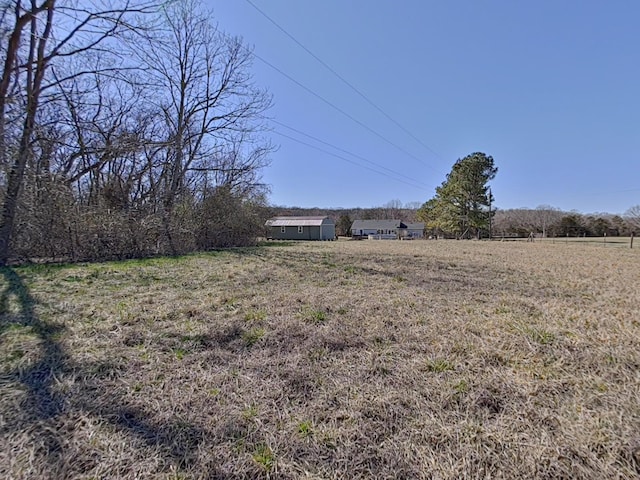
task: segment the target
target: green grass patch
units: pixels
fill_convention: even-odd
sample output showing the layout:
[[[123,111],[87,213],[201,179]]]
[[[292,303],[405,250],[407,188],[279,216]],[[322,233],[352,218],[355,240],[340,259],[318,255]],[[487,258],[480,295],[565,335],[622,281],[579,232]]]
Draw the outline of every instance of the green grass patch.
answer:
[[[256,327],[250,329],[243,332],[241,336],[246,345],[246,346],[250,347],[254,345],[264,337],[265,333],[265,329],[260,327]]]
[[[527,325],[522,323],[514,324],[514,329],[525,336],[527,338],[535,343],[542,345],[549,345],[554,343],[557,339],[555,334],[545,329],[534,326]]]
[[[453,385],[453,388],[456,393],[461,394],[465,393],[469,391],[469,385],[467,381],[463,379],[461,379]]]
[[[267,317],[267,315],[266,311],[259,309],[257,310],[251,310],[245,314],[244,319],[246,322],[251,323],[255,323],[264,321]]]
[[[242,412],[242,418],[246,420],[250,420],[256,418],[258,415],[258,410],[257,406],[253,405],[248,405]]]
[[[267,472],[270,472],[273,468],[275,464],[275,456],[271,449],[267,445],[263,444],[259,444],[255,449],[252,456],[253,460],[259,465]]]
[[[182,347],[178,347],[172,350],[176,359],[181,360],[187,355],[188,351],[188,350]]]
[[[304,438],[310,437],[313,433],[313,426],[311,422],[307,421],[303,421],[298,424],[298,433]]]
[[[426,366],[427,371],[436,373],[440,373],[455,370],[454,365],[450,362],[444,359],[435,359],[427,361]]]
[[[326,322],[328,318],[327,312],[319,309],[309,308],[303,314],[304,318],[308,321],[312,323],[316,323],[317,324]]]

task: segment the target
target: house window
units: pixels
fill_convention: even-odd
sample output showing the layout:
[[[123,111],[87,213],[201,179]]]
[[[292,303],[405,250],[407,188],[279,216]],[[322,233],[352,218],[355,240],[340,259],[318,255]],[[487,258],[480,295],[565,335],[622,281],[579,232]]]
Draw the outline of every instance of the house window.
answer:
[[[286,233],[286,228],[285,226],[281,226],[281,233]]]
[[[299,234],[303,233],[303,226],[298,226],[298,232]]]

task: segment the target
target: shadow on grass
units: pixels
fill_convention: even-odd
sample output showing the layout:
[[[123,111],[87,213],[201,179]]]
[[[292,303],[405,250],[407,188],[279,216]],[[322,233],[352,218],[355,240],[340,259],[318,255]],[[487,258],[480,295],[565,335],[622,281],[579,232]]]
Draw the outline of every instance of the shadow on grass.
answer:
[[[86,475],[86,464],[76,458],[86,454],[87,444],[72,445],[78,419],[88,416],[100,423],[111,425],[133,441],[131,446],[142,459],[145,455],[145,446],[178,469],[191,469],[198,465],[197,452],[210,433],[179,418],[158,424],[142,406],[130,405],[120,394],[105,394],[103,376],[118,377],[118,368],[111,365],[77,364],[64,349],[59,340],[66,327],[46,322],[39,318],[36,311],[37,303],[19,274],[13,268],[0,268],[0,278],[4,280],[0,294],[0,347],[6,350],[15,347],[33,349],[23,358],[19,358],[18,365],[9,357],[9,362],[0,366],[0,407],[12,412],[0,421],[0,461],[0,477],[13,478],[17,473],[7,469],[17,456],[23,458],[18,471],[26,478],[66,478]],[[90,463],[98,465],[113,458],[97,456],[94,451]],[[72,379],[73,387],[68,390],[60,389],[60,383],[66,379]],[[207,465],[208,474],[221,479],[215,466]],[[10,344],[14,334],[21,335],[16,344]],[[121,472],[128,476],[136,476],[135,472]],[[19,343],[28,337],[28,345]]]
[[[61,413],[64,407],[64,401],[60,396],[55,394],[52,387],[54,378],[63,371],[67,358],[61,347],[53,338],[62,331],[61,327],[46,324],[40,320],[34,311],[35,302],[21,278],[14,269],[6,267],[0,270],[6,285],[0,296],[0,336],[12,328],[36,336],[41,352],[38,359],[25,369],[15,368],[4,377],[0,389],[4,390],[10,384],[17,385],[26,392],[25,398],[17,411],[13,411],[9,421],[3,424],[0,430],[0,437],[10,438],[15,433],[28,430],[31,436],[31,441],[38,444],[37,453],[38,460],[50,465],[59,463],[62,446],[59,434],[46,426]],[[18,304],[12,308],[11,301],[13,296]]]
[[[41,351],[40,359],[28,368],[15,372],[15,378],[29,390],[28,403],[25,409],[38,418],[43,419],[51,418],[59,413],[63,406],[62,400],[52,392],[52,381],[55,375],[63,371],[67,358],[61,347],[54,339],[64,328],[58,325],[51,325],[41,321],[34,311],[35,302],[24,283],[16,271],[10,268],[2,268],[1,272],[7,285],[0,296],[0,335],[10,328],[23,327],[37,336]],[[16,298],[18,305],[17,311],[11,313],[9,303],[12,296]]]

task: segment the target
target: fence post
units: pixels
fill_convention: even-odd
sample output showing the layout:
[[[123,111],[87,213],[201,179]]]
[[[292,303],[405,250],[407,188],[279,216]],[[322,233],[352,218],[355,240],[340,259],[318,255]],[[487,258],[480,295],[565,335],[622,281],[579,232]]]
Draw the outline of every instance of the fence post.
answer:
[[[631,232],[630,244],[630,248],[633,248],[633,241],[635,233],[636,232]]]

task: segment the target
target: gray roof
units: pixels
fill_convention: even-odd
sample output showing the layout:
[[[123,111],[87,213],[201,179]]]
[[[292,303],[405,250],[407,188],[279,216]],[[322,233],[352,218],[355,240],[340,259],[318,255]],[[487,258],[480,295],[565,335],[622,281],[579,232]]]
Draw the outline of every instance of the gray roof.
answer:
[[[406,228],[412,230],[424,230],[424,223],[405,223],[399,220],[392,220],[355,220],[352,225],[351,230],[385,230],[402,229]]]
[[[293,226],[319,226],[325,224],[333,224],[333,222],[328,216],[280,216],[278,217],[274,217],[266,221],[264,225],[272,227]]]
[[[350,228],[353,230],[368,230],[373,229],[378,230],[391,230],[399,228],[402,228],[403,223],[399,220],[355,220]]]
[[[420,222],[415,222],[417,223],[406,223],[406,225],[407,229],[412,230],[424,230],[425,224]]]

